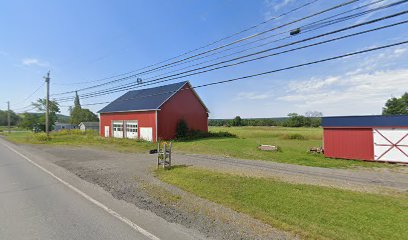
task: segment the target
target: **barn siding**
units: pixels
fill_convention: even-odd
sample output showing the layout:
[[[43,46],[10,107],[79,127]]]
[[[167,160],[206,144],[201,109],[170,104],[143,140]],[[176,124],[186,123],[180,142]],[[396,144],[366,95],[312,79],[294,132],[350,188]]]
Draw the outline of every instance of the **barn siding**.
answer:
[[[104,130],[105,126],[110,126],[110,135],[112,138],[112,121],[129,120],[138,120],[138,137],[140,137],[140,127],[151,127],[153,131],[153,141],[156,141],[156,112],[154,111],[142,111],[140,112],[134,112],[112,113],[101,113],[100,116],[100,125],[101,123],[100,134],[102,136],[104,136]]]
[[[349,159],[366,160],[374,160],[374,155],[373,134],[371,128],[324,128],[324,153],[326,157],[339,158]]]
[[[189,85],[185,85],[183,88],[187,90],[181,90],[174,95],[166,102],[161,106],[161,110],[158,113],[158,139],[172,139],[176,137],[176,130],[177,124],[179,120],[184,119],[187,123],[189,129],[199,130],[204,132],[208,132],[208,115],[207,111],[195,94],[192,89],[186,89]]]

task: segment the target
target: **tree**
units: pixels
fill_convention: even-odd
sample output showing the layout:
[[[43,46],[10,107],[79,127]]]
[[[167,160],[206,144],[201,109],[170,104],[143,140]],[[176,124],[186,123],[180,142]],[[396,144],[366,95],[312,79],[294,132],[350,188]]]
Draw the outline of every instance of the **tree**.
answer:
[[[306,126],[311,127],[319,127],[321,124],[321,119],[323,116],[324,115],[320,112],[316,111],[309,111],[305,113],[305,116],[307,119],[305,123]]]
[[[49,103],[49,129],[52,129],[52,127],[58,119],[57,114],[58,113],[60,112],[59,106],[57,102],[50,100]],[[37,102],[33,102],[32,105],[33,106],[39,111],[42,112],[46,112],[46,99],[38,99]],[[41,125],[45,126],[45,115],[42,115],[39,119],[40,126]]]
[[[8,124],[8,112],[7,110],[5,111],[0,110],[0,126],[7,126]],[[13,126],[17,125],[19,121],[19,117],[16,113],[11,110],[10,111],[10,124]]]
[[[232,126],[242,126],[242,120],[240,116],[236,116],[232,121]]]
[[[88,109],[83,109],[81,106],[79,98],[77,91],[76,94],[74,102],[74,107],[69,109],[70,113],[70,120],[71,124],[77,125],[81,123],[82,122],[92,122],[99,121],[99,119],[97,115],[92,112]]]
[[[76,94],[74,102],[74,109],[77,108],[81,109],[81,106],[78,93],[76,90],[75,94]]]
[[[289,113],[288,115],[289,119],[286,120],[283,125],[286,127],[300,127],[305,126],[306,117],[300,115],[296,113]]]
[[[28,113],[27,112],[23,114],[22,113],[21,120],[19,123],[19,127],[27,129],[32,130],[35,126],[40,125],[40,118],[38,114]]]
[[[319,118],[323,117],[323,114],[321,112],[317,111],[309,111],[305,113],[305,117],[314,118]]]
[[[408,114],[408,92],[406,92],[399,98],[395,98],[395,97],[388,99],[385,105],[385,107],[383,107],[383,115],[397,115]]]

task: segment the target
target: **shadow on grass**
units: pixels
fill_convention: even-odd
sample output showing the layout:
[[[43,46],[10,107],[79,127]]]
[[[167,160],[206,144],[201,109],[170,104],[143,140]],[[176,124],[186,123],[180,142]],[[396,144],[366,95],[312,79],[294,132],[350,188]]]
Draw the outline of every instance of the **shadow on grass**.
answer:
[[[218,139],[231,138],[238,138],[238,136],[232,133],[224,131],[218,132],[209,132],[191,131],[193,132],[189,132],[187,136],[180,138],[178,138],[174,141],[181,142],[190,142],[205,139],[215,139],[220,138]]]
[[[194,166],[192,165],[180,164],[182,165],[174,165],[169,168],[163,168],[165,169],[161,168],[164,170],[170,171],[172,170],[186,168]]]

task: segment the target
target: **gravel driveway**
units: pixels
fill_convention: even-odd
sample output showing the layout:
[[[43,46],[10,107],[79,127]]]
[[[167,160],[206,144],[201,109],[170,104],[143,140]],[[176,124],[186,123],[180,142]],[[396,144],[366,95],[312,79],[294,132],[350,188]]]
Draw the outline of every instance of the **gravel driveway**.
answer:
[[[408,191],[408,165],[402,165],[395,169],[391,168],[355,169],[335,169],[303,166],[281,163],[262,161],[236,159],[202,155],[182,154],[175,154],[173,158],[177,164],[182,164],[237,173],[252,176],[260,176],[278,178],[282,180],[297,183],[303,183],[336,187],[354,190],[359,190],[373,192],[388,190],[405,192]]]
[[[277,230],[272,227],[250,217],[193,195],[160,181],[151,174],[156,165],[155,155],[128,153],[121,153],[86,147],[66,147],[39,145],[23,145],[26,150],[40,156],[74,173],[86,181],[99,185],[112,194],[115,198],[135,204],[137,207],[148,210],[170,222],[178,223],[199,231],[209,238],[218,239],[296,239],[296,236]],[[402,167],[397,171],[384,168],[375,170],[347,169],[333,169],[310,167],[262,161],[244,160],[197,155],[173,154],[174,164],[181,165],[186,165],[254,176],[271,177],[290,182],[331,186],[369,192],[408,191],[408,175],[405,171],[408,167]]]

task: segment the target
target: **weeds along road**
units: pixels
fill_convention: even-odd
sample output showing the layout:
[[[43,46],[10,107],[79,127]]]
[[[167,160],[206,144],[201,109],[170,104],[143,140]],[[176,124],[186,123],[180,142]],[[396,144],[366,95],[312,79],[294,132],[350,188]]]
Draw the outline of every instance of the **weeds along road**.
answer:
[[[135,224],[133,226],[125,221],[126,219],[109,208],[103,209],[104,205],[80,190],[49,172],[30,160],[29,156],[23,155],[12,145],[0,138],[0,239],[100,239],[161,239]],[[179,238],[186,239],[184,236]]]

